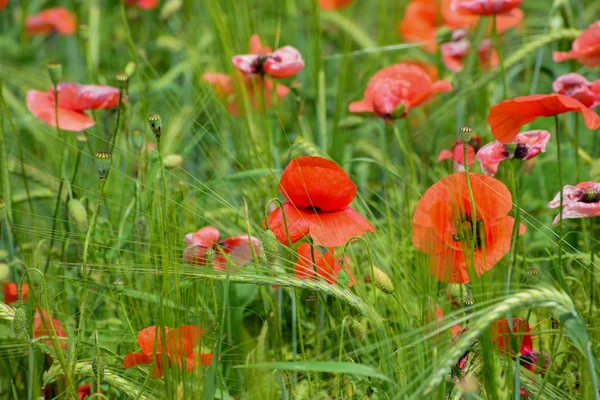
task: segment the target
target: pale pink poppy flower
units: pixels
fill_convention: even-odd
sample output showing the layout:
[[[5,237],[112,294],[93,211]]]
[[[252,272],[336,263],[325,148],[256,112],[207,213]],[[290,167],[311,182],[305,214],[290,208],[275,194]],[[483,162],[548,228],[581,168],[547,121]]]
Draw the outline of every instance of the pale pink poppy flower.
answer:
[[[84,85],[77,83],[64,82],[57,85],[58,95],[58,122],[61,129],[72,131],[82,131],[96,124],[94,120],[83,112],[87,110],[109,108],[118,106],[119,102],[119,89],[107,86],[97,85]],[[27,106],[29,111],[33,113],[35,117],[51,126],[56,126],[55,99],[55,94],[53,88],[50,88],[48,92],[44,92],[33,90],[28,91],[27,96]]]
[[[261,242],[255,237],[244,235],[227,238],[219,242],[220,234],[219,229],[209,226],[202,228],[196,232],[187,234],[184,238],[187,246],[184,251],[183,258],[185,263],[194,265],[203,266],[208,264],[208,258],[207,251],[214,251],[213,267],[218,270],[227,270],[228,258],[235,267],[242,267],[249,263],[253,257],[251,245],[254,249],[258,257],[260,254]]]
[[[517,135],[513,143],[508,145],[501,143],[497,141],[486,144],[480,149],[476,156],[479,159],[481,167],[485,175],[494,176],[497,172],[499,163],[507,159],[511,158],[509,151],[510,147],[514,145],[514,153],[512,158],[522,160],[528,160],[533,158],[545,150],[550,138],[550,132],[542,130],[533,130],[535,131],[524,132]]]
[[[471,15],[486,16],[502,14],[507,14],[520,5],[525,0],[452,0],[451,7],[452,10],[462,15]]]
[[[576,73],[571,73],[560,76],[553,83],[553,91],[557,93],[571,97],[579,101],[587,107],[592,109],[600,105],[600,80],[598,80],[591,82],[582,76]]]
[[[567,185],[562,189],[563,199],[563,209],[562,214],[564,219],[575,218],[583,218],[600,216],[600,183],[590,182],[582,182],[574,186]],[[558,192],[552,201],[548,203],[548,208],[556,208],[560,207],[560,192]],[[555,224],[560,220],[560,214],[558,214],[552,223]]]
[[[439,46],[442,53],[442,59],[445,66],[450,70],[454,72],[458,72],[462,71],[464,61],[470,49],[470,42],[467,37],[467,31],[464,29],[457,29],[452,34],[451,41],[445,43]],[[486,70],[497,66],[499,62],[498,56],[496,50],[492,48],[491,40],[486,39],[481,42],[478,52],[479,59],[483,69]]]
[[[275,51],[268,47],[263,47],[258,35],[253,35],[250,41],[250,48],[251,54],[243,55],[237,55],[232,58],[232,62],[243,74],[248,75],[256,74],[261,75],[265,74],[275,78],[287,78],[295,75],[304,68],[304,62],[300,53],[297,49],[291,46],[286,46]]]
[[[439,155],[437,161],[440,162],[446,160],[452,160],[455,166],[455,170],[458,172],[464,171],[464,149],[462,140],[458,139],[452,146],[451,151],[447,150],[442,150]],[[481,145],[481,139],[478,135],[474,135],[467,148],[467,156],[469,168],[473,165],[475,160],[475,156]]]

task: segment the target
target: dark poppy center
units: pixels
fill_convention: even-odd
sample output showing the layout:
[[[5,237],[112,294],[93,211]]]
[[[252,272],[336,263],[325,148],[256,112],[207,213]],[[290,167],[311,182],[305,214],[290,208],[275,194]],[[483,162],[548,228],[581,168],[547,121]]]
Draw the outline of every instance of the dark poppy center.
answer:
[[[527,156],[528,150],[526,145],[524,144],[517,144],[517,146],[515,150],[513,158],[518,159],[523,159]]]
[[[252,72],[253,73],[262,75],[264,72],[263,68],[264,66],[265,61],[269,58],[267,55],[259,55],[252,64],[251,68]]]
[[[453,235],[453,240],[457,242],[464,242],[470,244],[472,240],[473,234],[473,229],[472,218],[468,215],[459,220],[456,226],[458,231]],[[484,238],[484,229],[483,221],[478,219],[476,223],[477,225],[475,243],[476,249],[480,249],[482,247]]]
[[[588,187],[582,194],[580,198],[580,201],[584,203],[596,203],[600,202],[600,196],[598,192],[592,187]]]
[[[527,365],[532,365],[534,362],[533,354],[531,353],[527,353],[525,354],[521,354],[520,359],[521,360]]]

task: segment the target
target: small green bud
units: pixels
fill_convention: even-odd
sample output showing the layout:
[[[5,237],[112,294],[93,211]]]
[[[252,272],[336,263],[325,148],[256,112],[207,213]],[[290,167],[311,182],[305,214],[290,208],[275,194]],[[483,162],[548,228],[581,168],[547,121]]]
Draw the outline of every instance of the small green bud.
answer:
[[[129,78],[130,77],[136,72],[136,63],[131,61],[127,63],[124,70],[125,74],[127,74]]]
[[[125,90],[127,87],[129,77],[126,73],[122,72],[118,73],[117,72],[116,79],[119,83],[120,88]]]
[[[406,104],[403,102],[399,103],[394,109],[391,114],[392,119],[396,119],[403,118],[406,114]]]
[[[111,163],[111,155],[109,152],[101,151],[95,151],[94,155],[96,170],[99,176],[100,181],[104,181],[108,173]]]
[[[385,272],[379,268],[373,266],[373,274],[372,281],[374,282],[375,286],[385,293],[391,294],[396,290],[393,283],[389,276]]]
[[[464,126],[460,128],[461,136],[461,140],[462,140],[464,144],[468,144],[471,142],[473,135],[473,129],[469,126]]]
[[[62,78],[62,64],[55,62],[51,62],[47,64],[47,67],[50,79],[53,85],[58,85]]]
[[[147,119],[149,123],[153,133],[157,138],[160,138],[162,129],[162,125],[161,116],[156,113],[152,113],[148,115]]]
[[[18,339],[25,331],[27,323],[27,318],[25,310],[23,307],[18,307],[15,311],[14,317],[12,321],[12,329],[15,335]]]
[[[82,232],[87,230],[88,226],[88,220],[87,211],[85,207],[79,199],[73,199],[68,202],[68,206],[69,214],[74,223],[78,230]]]
[[[168,169],[180,167],[183,163],[183,159],[181,155],[177,154],[172,154],[167,156],[163,159],[163,163],[164,167]]]
[[[7,206],[6,201],[2,198],[0,196],[0,224],[4,222],[6,220],[7,212]]]
[[[279,243],[276,238],[274,234],[271,230],[264,230],[261,235],[261,242],[262,242],[265,255],[268,264],[271,266],[275,265],[277,263],[279,256]]]
[[[361,322],[354,318],[351,318],[348,322],[348,328],[351,335],[356,339],[361,342],[366,338],[367,334],[367,330],[366,328]]]
[[[437,44],[442,44],[451,41],[453,31],[450,29],[446,27],[441,27],[436,31],[435,35],[435,39]]]
[[[86,134],[85,133],[81,133],[76,136],[76,143],[77,147],[79,150],[83,150],[88,141],[88,138]]]

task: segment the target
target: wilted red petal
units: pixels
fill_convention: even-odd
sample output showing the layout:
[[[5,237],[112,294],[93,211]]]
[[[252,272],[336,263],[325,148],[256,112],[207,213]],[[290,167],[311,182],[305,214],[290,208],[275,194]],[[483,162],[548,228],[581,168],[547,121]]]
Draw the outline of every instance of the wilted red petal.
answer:
[[[27,17],[26,24],[27,33],[32,35],[56,32],[62,35],[71,35],[75,32],[77,23],[75,15],[65,8],[63,7],[56,7],[54,8],[46,9],[38,14]]]
[[[353,0],[319,0],[321,9],[326,10],[334,10],[343,8],[351,4]]]
[[[159,0],[125,0],[125,3],[129,5],[136,5],[140,8],[142,9],[149,10],[156,8],[158,6]]]
[[[512,333],[517,341],[520,345],[520,354],[527,354],[532,351],[533,347],[532,339],[530,334],[531,330],[526,320],[522,318],[512,318]],[[512,352],[510,341],[510,329],[508,324],[508,320],[505,317],[504,319],[495,321],[495,323],[491,325],[492,337],[493,343],[502,351],[506,350]]]
[[[235,90],[232,77],[226,74],[220,73],[215,73],[207,72],[202,75],[202,79],[212,85],[215,91],[216,95],[220,98],[224,98],[229,96],[236,92]]]
[[[230,237],[226,239],[219,244],[222,249],[228,256],[234,266],[238,267],[242,267],[252,261],[253,258],[252,247],[258,257],[261,253],[261,243],[258,238],[251,236],[249,240],[247,234],[235,237]],[[220,257],[215,257],[214,268],[221,270],[226,270],[227,264],[227,260]]]
[[[258,34],[253,34],[250,39],[249,42],[249,49],[251,54],[264,54],[272,52],[272,48],[268,46],[263,47],[262,42]]]
[[[321,157],[305,156],[292,159],[282,174],[279,186],[280,192],[298,208],[315,208],[324,212],[339,210],[352,202],[356,193],[356,187],[344,170],[336,163]]]
[[[471,15],[486,16],[507,13],[520,5],[524,0],[452,0],[451,6],[454,11],[464,15]]]
[[[575,59],[580,63],[588,67],[593,68],[600,65],[600,40],[598,39],[600,36],[600,21],[596,21],[585,30],[581,34],[572,44],[572,50],[567,52],[553,52],[553,61],[560,62],[566,60]]]
[[[77,83],[65,82],[57,85],[59,99],[58,104],[59,108],[78,111],[116,107],[119,103],[119,89],[113,87],[101,85],[84,85]],[[52,87],[49,91],[51,101],[54,102],[54,92]]]
[[[220,233],[218,229],[211,226],[206,226],[193,233],[187,233],[184,239],[187,246],[184,251],[184,262],[195,265],[205,265],[206,261],[205,254],[207,249],[212,248],[214,244],[218,242],[220,235]]]
[[[30,112],[38,119],[53,127],[56,126],[56,118],[54,101],[48,93],[32,90],[27,93],[27,106]],[[61,129],[71,131],[81,131],[95,125],[95,121],[82,112],[70,110],[62,108],[58,108],[58,122]]]
[[[476,156],[479,159],[481,167],[485,175],[490,176],[494,176],[497,172],[499,163],[504,160],[509,159],[509,154],[504,145],[498,141],[494,141],[483,146],[479,151]]]
[[[572,111],[581,113],[588,128],[594,130],[600,128],[600,117],[577,100],[571,98],[560,94],[544,95],[537,95],[522,96],[511,100],[506,100],[492,107],[488,119],[488,123],[495,138],[502,143],[511,143],[515,138],[522,126],[533,121],[539,117],[544,116],[552,116]]]
[[[123,361],[123,365],[125,369],[131,368],[137,365],[147,365],[152,364],[152,355],[148,355],[142,352],[138,353],[134,352],[131,352],[124,357]]]
[[[304,68],[304,62],[300,53],[297,49],[291,46],[284,46],[270,54],[264,63],[263,68],[264,72],[274,78],[287,78],[295,75]]]
[[[600,183],[590,182],[582,182],[574,186],[567,185],[562,189],[563,205],[562,217],[565,219],[574,218],[584,218],[600,216]],[[557,192],[553,200],[548,203],[548,208],[556,208],[560,207],[560,202],[561,192]],[[560,212],[553,221],[555,225],[560,219]],[[594,197],[590,198],[590,194]]]
[[[18,284],[10,282],[9,283],[5,283],[3,288],[4,294],[4,302],[9,305],[13,303],[18,301]],[[27,302],[28,294],[28,284],[21,284],[22,296],[22,300]]]
[[[155,350],[155,346],[156,334],[160,337],[168,332],[168,328],[163,328],[155,326],[151,326],[141,330],[138,334],[138,344],[142,350],[142,352],[149,356],[153,355]],[[156,353],[159,354],[162,352],[162,341],[160,339],[156,346]],[[159,330],[165,329],[164,333]]]
[[[301,211],[302,216],[309,221],[310,234],[315,244],[327,247],[339,247],[345,245],[353,236],[361,236],[367,232],[374,232],[374,227],[361,215],[356,211],[349,207],[345,207],[337,211],[321,213],[317,213],[313,211]]]
[[[436,43],[435,41],[437,28],[440,26],[438,4],[433,0],[412,1],[406,6],[404,15],[398,26],[398,30],[403,40],[408,42],[423,43],[423,49],[429,52],[434,52],[436,48]]]

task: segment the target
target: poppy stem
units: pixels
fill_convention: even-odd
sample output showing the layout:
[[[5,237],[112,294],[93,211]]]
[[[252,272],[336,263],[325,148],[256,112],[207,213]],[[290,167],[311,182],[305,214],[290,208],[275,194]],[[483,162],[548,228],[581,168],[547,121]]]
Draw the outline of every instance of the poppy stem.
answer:
[[[513,203],[515,207],[515,217],[512,232],[511,246],[512,256],[508,269],[505,292],[508,296],[511,290],[513,272],[517,262],[517,253],[519,236],[520,216],[521,218],[519,203],[517,182],[516,180],[514,168],[514,159],[509,159],[510,166],[510,170],[512,191]]]
[[[280,209],[281,210],[284,227],[286,232],[286,236],[288,243],[288,248],[292,245],[285,211],[283,204],[280,200],[276,198],[272,198],[266,203],[265,210],[265,215],[264,219],[265,223],[265,229],[269,231],[268,219],[269,211],[269,207],[271,203],[275,202]]]
[[[365,238],[361,236],[352,236],[346,243],[343,250],[342,257],[342,267],[346,266],[345,265],[345,259],[348,247],[350,243],[356,240],[361,240],[365,245],[367,251],[367,255],[369,263],[370,270],[372,282],[373,286],[375,282],[375,269],[373,261],[372,253],[369,245]],[[378,309],[377,290],[374,288],[373,290],[374,306],[376,310]]]
[[[562,253],[563,213],[563,207],[564,203],[563,194],[562,167],[560,139],[560,125],[558,115],[554,115],[555,123],[557,152],[558,183],[560,188],[560,195],[559,218],[557,230],[558,242],[558,256],[557,277],[563,288],[567,289],[567,285],[562,275]]]
[[[502,85],[503,91],[503,95],[502,99],[506,99],[508,92],[506,77],[506,70],[505,68],[501,50],[501,41],[498,34],[497,23],[498,15],[492,15],[492,32],[493,42],[494,46],[490,46],[489,54],[490,60],[490,67],[494,48],[495,46],[496,54],[497,52],[500,68]]]
[[[588,309],[588,314],[592,315],[594,305],[595,279],[595,273],[594,268],[595,270],[594,255],[595,246],[594,237],[594,217],[590,217],[590,236],[589,234],[590,241],[590,303]]]
[[[475,251],[477,247],[477,224],[476,205],[473,192],[472,186],[470,180],[468,160],[468,141],[463,140],[463,156],[466,181],[467,186],[469,194],[470,203],[471,211],[472,227],[471,248],[471,252],[472,272],[471,281],[476,275]]]

